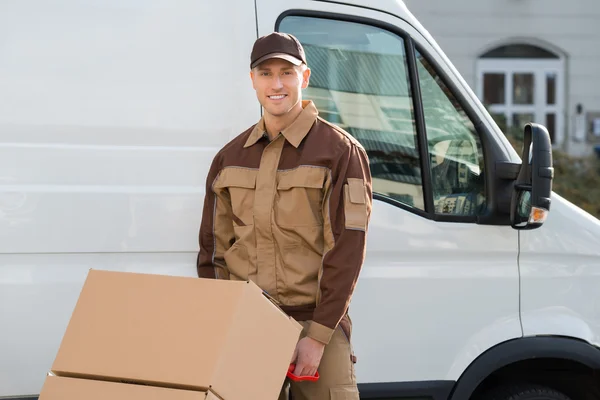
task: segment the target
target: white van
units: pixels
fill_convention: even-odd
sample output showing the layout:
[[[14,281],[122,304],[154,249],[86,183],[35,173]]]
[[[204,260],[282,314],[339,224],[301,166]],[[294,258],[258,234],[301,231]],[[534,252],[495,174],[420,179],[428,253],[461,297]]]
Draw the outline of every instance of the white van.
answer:
[[[249,79],[249,53],[256,37],[275,30],[293,33],[304,43],[313,78],[304,96],[314,101],[324,118],[339,125],[362,142],[370,157],[375,195],[366,260],[350,310],[354,324],[353,341],[362,398],[458,400],[595,399],[599,390],[600,354],[600,222],[554,193],[550,196],[552,173],[549,137],[544,127],[528,125],[523,155],[518,155],[437,44],[399,0],[221,0],[106,0],[95,2],[79,0],[27,1],[0,1],[0,399],[37,399],[89,268],[194,276],[206,174],[215,151],[260,119],[261,111]]]

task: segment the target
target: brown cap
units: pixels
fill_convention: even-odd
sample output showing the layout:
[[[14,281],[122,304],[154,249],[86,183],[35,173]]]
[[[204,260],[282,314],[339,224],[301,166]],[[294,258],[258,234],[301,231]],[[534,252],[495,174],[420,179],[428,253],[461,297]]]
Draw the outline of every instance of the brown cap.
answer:
[[[290,62],[295,65],[306,64],[306,60],[304,50],[297,38],[290,34],[277,32],[272,33],[261,37],[256,40],[253,47],[251,55],[251,61],[250,68],[252,69],[265,60],[273,58],[279,58]]]

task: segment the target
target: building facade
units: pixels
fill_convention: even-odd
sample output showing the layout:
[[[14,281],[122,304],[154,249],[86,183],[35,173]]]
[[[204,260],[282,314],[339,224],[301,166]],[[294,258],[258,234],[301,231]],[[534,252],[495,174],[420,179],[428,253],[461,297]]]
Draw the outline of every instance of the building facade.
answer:
[[[551,135],[554,147],[578,156],[590,154],[600,141],[600,0],[575,0],[567,2],[560,0],[405,0],[405,4],[433,36],[475,92],[503,126],[519,128],[530,121],[546,125]]]

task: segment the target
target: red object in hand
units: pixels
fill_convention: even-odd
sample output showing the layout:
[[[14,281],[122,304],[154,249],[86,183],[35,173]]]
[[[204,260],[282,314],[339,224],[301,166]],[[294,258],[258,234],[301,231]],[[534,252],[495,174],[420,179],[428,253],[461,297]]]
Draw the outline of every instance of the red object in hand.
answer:
[[[319,379],[319,375],[318,370],[314,376],[297,376],[293,373],[295,369],[295,364],[290,364],[289,369],[288,367],[287,377],[294,381],[316,381]]]

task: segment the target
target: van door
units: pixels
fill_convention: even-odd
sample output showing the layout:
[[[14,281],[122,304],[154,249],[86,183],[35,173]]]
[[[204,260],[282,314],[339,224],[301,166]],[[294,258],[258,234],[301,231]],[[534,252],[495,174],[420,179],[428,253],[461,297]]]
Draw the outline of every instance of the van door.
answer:
[[[362,393],[378,389],[377,382],[397,382],[397,393],[408,387],[422,387],[424,394],[434,386],[456,380],[469,363],[482,352],[495,344],[522,335],[519,320],[518,241],[517,232],[506,225],[486,225],[479,223],[493,205],[488,185],[489,169],[505,154],[488,125],[489,117],[476,107],[477,101],[435,47],[416,29],[404,20],[414,18],[400,7],[383,11],[337,3],[305,0],[256,0],[259,37],[275,30],[294,34],[303,43],[312,75],[303,97],[315,103],[322,117],[340,126],[360,141],[368,152],[373,180],[374,204],[368,240],[368,254],[350,310],[354,325],[353,342],[358,360],[356,370]]]

